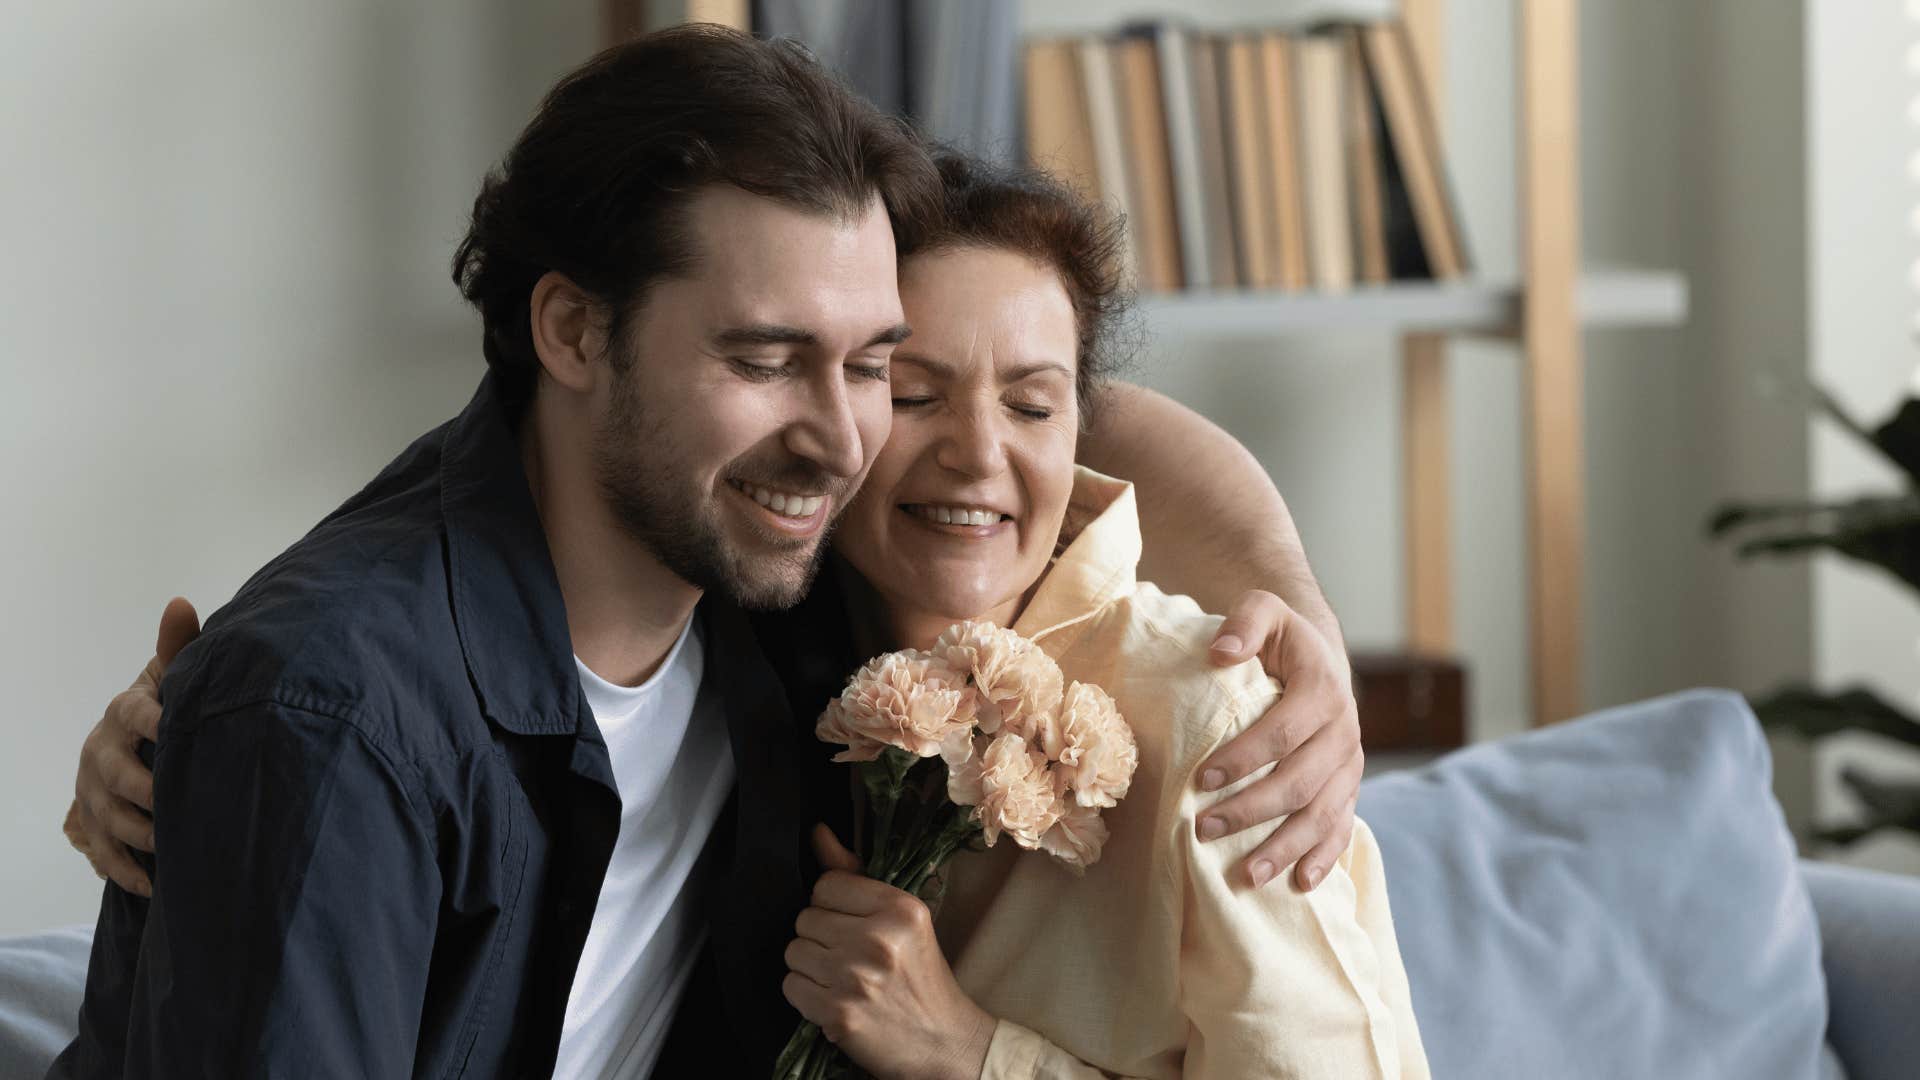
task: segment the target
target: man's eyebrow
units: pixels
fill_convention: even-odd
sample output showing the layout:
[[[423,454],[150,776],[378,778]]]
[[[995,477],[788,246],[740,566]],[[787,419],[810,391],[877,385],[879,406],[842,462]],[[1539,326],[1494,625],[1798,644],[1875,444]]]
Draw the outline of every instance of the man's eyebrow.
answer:
[[[780,324],[754,324],[727,328],[714,335],[715,345],[741,347],[788,345],[804,347],[817,347],[820,343],[818,335],[808,329]],[[876,332],[861,348],[869,348],[879,345],[894,345],[906,340],[911,333],[910,328],[902,322]]]
[[[863,347],[870,348],[877,345],[897,345],[908,339],[912,332],[910,327],[903,322],[884,329],[876,333]]]
[[[812,332],[801,328],[776,324],[755,324],[743,326],[730,327],[715,334],[713,339],[716,344],[727,346],[737,346],[796,345],[809,347],[818,345],[818,337]]]

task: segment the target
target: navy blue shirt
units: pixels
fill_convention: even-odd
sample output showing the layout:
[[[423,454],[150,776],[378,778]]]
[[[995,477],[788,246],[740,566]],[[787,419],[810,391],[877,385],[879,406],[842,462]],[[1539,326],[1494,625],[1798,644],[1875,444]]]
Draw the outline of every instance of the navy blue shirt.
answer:
[[[420,438],[357,495],[253,577],[167,672],[154,770],[156,841],[152,901],[106,887],[76,1040],[55,1064],[52,1076],[536,1076],[551,1073],[568,994],[619,826],[619,801],[606,748],[578,685],[562,601],[508,412],[489,377],[460,417]],[[697,608],[709,656],[692,723],[727,724],[739,780],[712,840],[714,876],[690,886],[710,890],[710,940],[655,1075],[764,1076],[797,1017],[780,996],[784,950],[816,869],[806,853],[806,828],[824,814],[841,819],[846,790],[810,731],[816,700],[801,723],[743,614],[710,597]],[[807,695],[834,682],[816,663]]]

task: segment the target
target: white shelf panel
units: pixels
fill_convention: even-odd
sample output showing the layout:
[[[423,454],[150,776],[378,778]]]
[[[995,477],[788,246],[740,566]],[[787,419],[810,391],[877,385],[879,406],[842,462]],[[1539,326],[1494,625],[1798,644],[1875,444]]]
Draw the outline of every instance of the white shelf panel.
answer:
[[[1449,282],[1404,282],[1381,286],[1359,286],[1345,293],[1220,291],[1145,295],[1139,304],[1152,332],[1159,336],[1264,335],[1355,329],[1509,334],[1518,328],[1522,290],[1518,282],[1453,281]],[[1576,299],[1583,325],[1589,328],[1677,326],[1687,319],[1689,300],[1686,278],[1676,271],[1594,270],[1582,274]]]

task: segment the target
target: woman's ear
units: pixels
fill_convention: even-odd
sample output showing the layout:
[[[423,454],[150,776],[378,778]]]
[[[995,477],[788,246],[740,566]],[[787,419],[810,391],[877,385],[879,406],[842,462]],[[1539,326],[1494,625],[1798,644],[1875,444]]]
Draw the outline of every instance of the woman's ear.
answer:
[[[563,274],[550,270],[537,281],[530,294],[530,330],[535,351],[544,370],[555,382],[569,390],[584,393],[591,389],[595,377],[594,366],[604,355],[606,336],[593,298]]]

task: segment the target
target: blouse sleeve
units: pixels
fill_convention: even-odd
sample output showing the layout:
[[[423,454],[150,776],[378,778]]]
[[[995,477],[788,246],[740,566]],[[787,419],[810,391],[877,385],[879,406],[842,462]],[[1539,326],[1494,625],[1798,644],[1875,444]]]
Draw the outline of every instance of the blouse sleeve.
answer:
[[[1428,1080],[1430,1075],[1411,1006],[1410,994],[1393,931],[1377,844],[1365,822],[1356,819],[1352,843],[1317,889],[1303,897],[1282,879],[1259,891],[1226,882],[1225,870],[1252,849],[1265,831],[1235,846],[1231,837],[1208,844],[1188,843],[1187,911],[1181,969],[1182,1001],[1190,1032],[1182,1076],[1191,1080],[1239,1080],[1246,1077],[1376,1077],[1385,1080]],[[980,1080],[1128,1080],[1087,1064],[1034,1031],[1004,1019],[998,1021]],[[1190,814],[1184,832],[1192,837]]]
[[[1190,779],[1171,845],[1185,854],[1180,996],[1190,1030],[1183,1076],[1190,1078],[1273,1077],[1377,1077],[1383,1080],[1425,1080],[1429,1073],[1392,924],[1379,848],[1366,822],[1356,819],[1351,844],[1312,893],[1301,894],[1293,887],[1288,866],[1263,888],[1251,888],[1238,864],[1272,831],[1263,826],[1203,844],[1194,837],[1197,812],[1261,776],[1261,771],[1221,793],[1202,795]]]
[[[998,1021],[981,1074],[981,1080],[1136,1080],[1103,1071],[1084,1062],[1039,1034],[1018,1024],[1003,1019]]]

